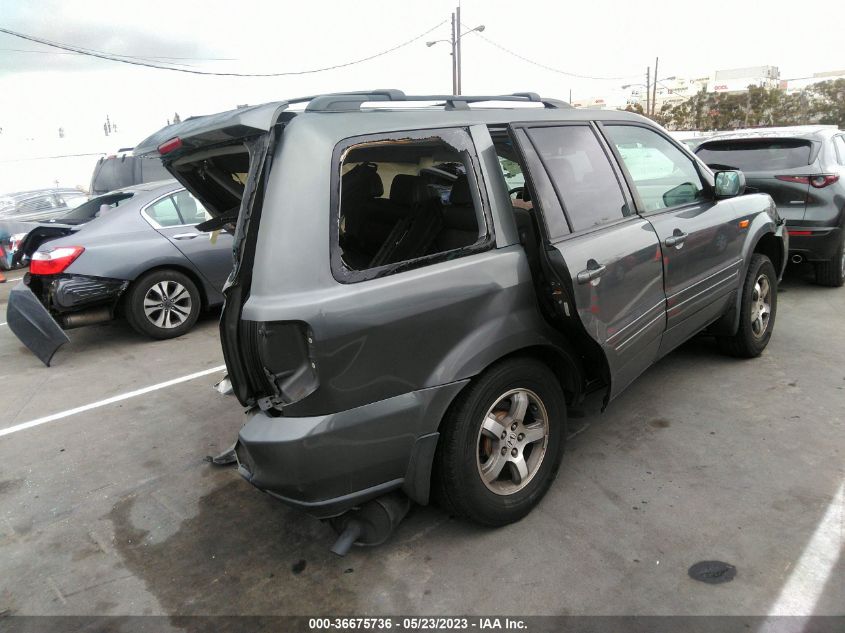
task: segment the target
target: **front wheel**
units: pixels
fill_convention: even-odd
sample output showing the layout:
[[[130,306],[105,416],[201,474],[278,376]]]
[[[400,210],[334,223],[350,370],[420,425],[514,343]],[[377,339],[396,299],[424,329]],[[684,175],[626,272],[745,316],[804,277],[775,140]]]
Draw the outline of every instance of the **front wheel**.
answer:
[[[566,409],[564,397],[556,376],[545,364],[530,358],[514,358],[496,364],[479,376],[455,401],[444,419],[435,460],[435,493],[442,506],[458,515],[485,525],[498,526],[514,522],[525,516],[543,497],[557,473],[565,443]]]
[[[198,318],[201,305],[201,299],[195,284],[184,274],[174,270],[162,269],[148,272],[133,283],[128,293],[126,307],[126,317],[131,326],[140,333],[156,339],[168,339],[180,336],[192,328]]]
[[[751,259],[742,290],[740,318],[739,328],[735,335],[728,337],[720,337],[718,341],[722,350],[731,355],[743,358],[751,358],[759,356],[768,344],[774,327],[777,305],[777,277],[774,267],[768,257],[756,252]]]

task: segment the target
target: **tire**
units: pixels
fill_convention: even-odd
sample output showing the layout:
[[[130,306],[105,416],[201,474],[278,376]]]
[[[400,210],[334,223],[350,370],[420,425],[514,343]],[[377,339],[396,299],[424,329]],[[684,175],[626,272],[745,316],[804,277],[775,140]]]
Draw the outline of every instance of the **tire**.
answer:
[[[555,374],[544,364],[527,356],[502,361],[490,367],[470,384],[456,399],[444,418],[434,464],[434,496],[441,506],[453,514],[487,526],[501,526],[520,520],[541,500],[556,476],[562,456],[566,437],[566,406],[562,389]],[[524,469],[522,477],[517,464],[521,458]],[[513,422],[520,418],[520,410],[525,411],[520,422]],[[482,477],[486,469],[488,484]],[[498,468],[499,477],[492,477]],[[504,441],[499,433],[506,433]],[[489,421],[486,415],[492,411]]]
[[[819,262],[815,264],[815,280],[817,284],[830,287],[842,287],[845,282],[845,233],[835,254],[831,260],[823,262]]]
[[[769,258],[756,252],[751,259],[742,292],[739,329],[735,335],[717,339],[722,350],[730,355],[741,358],[751,358],[759,356],[768,344],[773,330],[777,309],[777,274]],[[766,293],[760,302],[759,295],[761,288]],[[764,280],[768,288],[763,287]]]
[[[170,269],[160,269],[146,273],[135,281],[130,288],[124,308],[127,321],[138,332],[155,339],[169,339],[183,335],[196,323],[201,307],[201,297],[194,282],[183,273]]]

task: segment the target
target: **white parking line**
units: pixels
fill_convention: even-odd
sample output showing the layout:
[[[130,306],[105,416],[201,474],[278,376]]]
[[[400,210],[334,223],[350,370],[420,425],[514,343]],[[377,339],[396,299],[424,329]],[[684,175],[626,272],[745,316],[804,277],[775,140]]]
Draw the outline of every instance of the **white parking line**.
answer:
[[[0,326],[4,326],[8,324],[5,322],[0,322]]]
[[[115,396],[102,400],[43,417],[0,430],[0,437],[61,419],[101,407],[185,382],[220,371],[225,370],[225,364],[153,385]]]
[[[827,585],[832,579],[841,551],[843,535],[843,519],[845,519],[845,482],[839,487],[820,522],[776,600],[768,613],[773,616],[807,616],[814,615],[816,605]]]

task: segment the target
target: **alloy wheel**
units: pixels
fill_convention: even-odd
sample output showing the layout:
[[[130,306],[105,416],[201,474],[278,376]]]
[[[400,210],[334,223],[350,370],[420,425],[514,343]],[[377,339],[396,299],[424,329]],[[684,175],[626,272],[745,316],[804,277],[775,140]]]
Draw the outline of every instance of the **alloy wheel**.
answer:
[[[756,280],[751,300],[752,301],[750,318],[752,333],[756,338],[760,338],[766,333],[771,315],[771,284],[767,275],[761,274]]]
[[[171,280],[165,280],[153,284],[144,297],[143,306],[146,318],[157,327],[167,329],[177,328],[185,322],[191,314],[192,306],[192,300],[189,292],[182,284]]]
[[[549,438],[549,420],[546,408],[536,393],[526,389],[513,389],[499,396],[482,421],[478,436],[477,457],[478,472],[485,486],[491,491],[500,495],[510,495],[524,488],[538,472],[545,456]]]

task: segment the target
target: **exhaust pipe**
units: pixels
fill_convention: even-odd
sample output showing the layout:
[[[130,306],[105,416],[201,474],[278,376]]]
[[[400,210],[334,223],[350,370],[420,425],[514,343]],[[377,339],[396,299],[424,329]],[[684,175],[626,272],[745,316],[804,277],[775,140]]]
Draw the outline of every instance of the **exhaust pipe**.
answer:
[[[338,533],[339,537],[331,549],[332,553],[341,556],[345,556],[353,545],[372,546],[384,543],[406,515],[410,508],[410,499],[401,492],[393,492],[368,502],[359,508],[329,520],[332,526]]]
[[[98,308],[94,308],[80,312],[63,315],[59,318],[62,329],[70,329],[100,323],[110,321],[112,317],[110,308],[106,306]]]
[[[803,256],[799,254],[794,254],[791,258],[792,263],[796,264],[800,264],[803,260]]]

